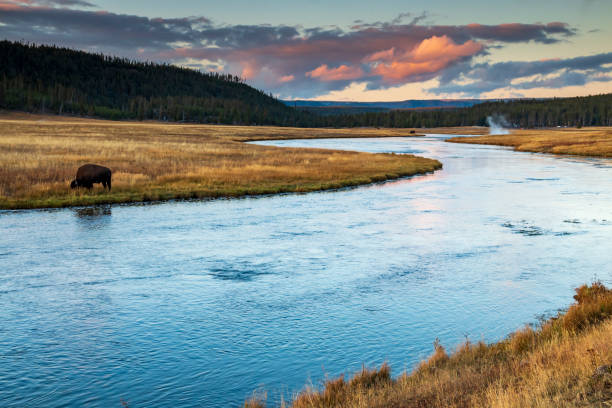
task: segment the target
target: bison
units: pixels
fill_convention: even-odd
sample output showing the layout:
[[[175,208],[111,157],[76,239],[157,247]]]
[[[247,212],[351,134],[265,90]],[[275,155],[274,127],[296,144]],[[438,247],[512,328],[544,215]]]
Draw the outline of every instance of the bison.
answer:
[[[94,183],[102,183],[104,188],[108,187],[109,191],[111,190],[111,179],[112,173],[110,169],[106,167],[94,164],[85,164],[77,169],[76,179],[71,182],[70,187],[73,189],[79,187],[84,187],[91,189]]]

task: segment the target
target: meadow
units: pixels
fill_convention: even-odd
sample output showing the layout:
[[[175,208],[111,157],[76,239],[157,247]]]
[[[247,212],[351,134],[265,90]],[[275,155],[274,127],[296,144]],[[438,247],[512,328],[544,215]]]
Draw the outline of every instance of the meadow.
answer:
[[[467,138],[457,137],[446,140],[450,142],[476,144],[497,145],[511,147],[519,151],[599,157],[612,157],[612,127],[589,127],[587,128],[561,128],[512,130],[508,135],[489,135]],[[444,134],[444,130],[439,130]]]
[[[320,129],[173,124],[154,122],[121,122],[17,113],[1,113],[0,121],[0,208],[13,209],[59,207],[99,204],[224,197],[291,192],[304,192],[353,186],[434,171],[442,166],[438,161],[409,155],[379,154],[299,148],[281,148],[243,143],[256,140],[314,138],[414,136],[408,129]],[[79,166],[86,163],[95,163],[111,168],[113,175],[112,192],[105,191],[97,184],[91,192],[85,189],[70,190],[69,185]]]
[[[486,408],[536,407],[608,407],[612,404],[612,291],[599,282],[576,289],[575,302],[568,310],[543,322],[536,328],[529,326],[515,332],[502,341],[490,344],[466,341],[450,354],[436,340],[433,354],[413,371],[404,373],[393,379],[390,367],[386,364],[377,369],[364,369],[348,380],[343,377],[329,380],[319,389],[307,388],[296,396],[292,402],[282,406],[294,408],[342,407],[347,408],[402,407],[408,408],[443,407],[479,407]],[[257,408],[266,407],[263,397],[255,396],[245,403],[245,408]]]

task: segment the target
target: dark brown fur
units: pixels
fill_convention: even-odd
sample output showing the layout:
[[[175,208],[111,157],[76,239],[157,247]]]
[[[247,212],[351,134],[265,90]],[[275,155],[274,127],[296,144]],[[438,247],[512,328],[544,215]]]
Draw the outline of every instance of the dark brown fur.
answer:
[[[112,173],[110,169],[106,167],[94,164],[86,164],[77,169],[76,179],[71,182],[71,188],[83,187],[91,189],[95,183],[102,183],[104,188],[108,187],[109,191],[111,190],[111,181]]]

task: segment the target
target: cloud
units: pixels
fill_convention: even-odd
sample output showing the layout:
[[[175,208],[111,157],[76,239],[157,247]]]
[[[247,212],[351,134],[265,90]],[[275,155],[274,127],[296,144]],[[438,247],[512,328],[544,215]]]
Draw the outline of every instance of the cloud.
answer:
[[[451,40],[447,35],[439,37],[435,36],[425,39],[413,49],[398,55],[394,48],[373,54],[368,57],[368,61],[377,64],[373,70],[373,74],[380,75],[387,83],[397,83],[409,81],[430,79],[431,77],[455,62],[475,55],[481,52],[485,46],[474,41],[470,40],[460,45]]]
[[[305,75],[309,77],[319,79],[323,81],[327,81],[350,80],[359,78],[364,76],[364,73],[362,69],[358,67],[350,67],[346,65],[342,65],[336,68],[330,68],[325,64],[324,64],[311,71],[307,72]]]
[[[507,42],[511,43],[532,41],[547,44],[551,44],[561,41],[560,37],[569,37],[576,34],[576,29],[569,27],[568,24],[560,22],[552,22],[547,24],[525,24],[515,23],[494,25],[468,24],[465,29],[474,37],[487,40]]]
[[[410,22],[407,23],[407,25],[415,25],[423,21],[428,17],[428,13],[424,12],[419,15],[415,15],[409,12],[404,12],[399,14],[389,22],[383,22],[379,21],[375,22],[365,22],[362,20],[357,20],[351,28],[355,30],[365,29],[370,28],[387,28],[398,25],[405,22],[406,19],[411,18]]]
[[[464,25],[423,25],[427,15],[401,14],[389,22],[359,23],[350,28],[328,27],[305,27],[284,25],[230,25],[217,23],[204,17],[194,16],[179,18],[154,18],[82,9],[95,6],[84,0],[0,0],[0,38],[52,44],[134,58],[185,65],[205,70],[224,70],[241,75],[255,86],[286,95],[307,97],[343,89],[355,81],[367,84],[367,89],[382,89],[409,83],[439,78],[440,92],[450,88],[465,93],[478,92],[479,87],[486,90],[494,86],[509,86],[504,77],[508,71],[513,79],[519,70],[547,72],[549,62],[533,66],[475,63],[476,56],[486,56],[491,49],[513,43],[537,43],[545,45],[565,41],[576,34],[576,30],[563,22],[529,24],[514,23],[493,25],[472,24]],[[580,77],[574,74],[571,81],[578,82]],[[586,81],[594,76],[584,73]]]
[[[279,81],[275,79],[289,72],[297,78],[292,83],[293,89],[303,89],[314,93],[346,87],[349,80],[362,78],[369,81],[371,87],[382,87],[403,81],[414,81],[427,79],[460,62],[482,53],[493,43],[518,42],[523,38],[544,43],[559,41],[558,36],[564,37],[574,35],[572,29],[557,24],[549,25],[502,25],[496,37],[496,26],[444,26],[388,25],[381,27],[371,27],[347,30],[316,28],[298,30],[294,27],[249,26],[249,44],[238,41],[227,41],[227,37],[219,37],[209,41],[205,47],[195,45],[157,53],[156,58],[175,60],[183,58],[222,60],[227,62],[227,67],[239,72],[247,60],[257,71],[253,76],[261,87],[274,87]],[[225,32],[241,37],[237,33],[247,30],[245,26],[224,27]],[[274,35],[268,35],[261,30],[279,30],[284,29],[283,34],[273,31]]]
[[[569,86],[583,85],[589,82],[606,82],[612,80],[609,75],[612,71],[612,52],[589,56],[561,59],[551,59],[536,61],[513,61],[494,63],[493,64],[486,62],[463,67],[460,73],[451,73],[441,76],[441,85],[432,91],[439,94],[450,93],[461,93],[467,96],[472,96],[502,88],[524,89],[539,88],[561,88]]]
[[[12,5],[16,7],[23,6],[55,7],[84,7],[89,8],[98,7],[94,4],[86,1],[80,0],[2,0],[0,3],[0,7],[4,6],[8,7]]]
[[[363,59],[363,62],[370,63],[380,61],[391,61],[395,55],[396,51],[395,47],[392,47],[392,48],[375,52],[367,56]]]

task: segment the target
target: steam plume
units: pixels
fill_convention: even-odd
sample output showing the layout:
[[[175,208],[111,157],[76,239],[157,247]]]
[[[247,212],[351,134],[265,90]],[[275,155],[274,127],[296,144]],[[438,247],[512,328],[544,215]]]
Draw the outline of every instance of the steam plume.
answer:
[[[487,123],[489,126],[489,135],[504,135],[510,133],[506,128],[510,125],[503,115],[495,115],[487,117]]]

